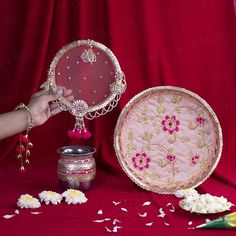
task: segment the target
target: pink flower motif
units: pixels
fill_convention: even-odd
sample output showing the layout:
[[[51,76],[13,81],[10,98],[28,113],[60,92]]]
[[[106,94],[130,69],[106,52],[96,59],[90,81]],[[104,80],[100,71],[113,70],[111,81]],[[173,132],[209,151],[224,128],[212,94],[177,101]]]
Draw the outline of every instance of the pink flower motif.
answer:
[[[173,134],[173,132],[177,132],[179,129],[180,121],[175,118],[177,117],[173,115],[171,118],[167,115],[165,116],[165,120],[162,120],[163,129],[164,131],[168,131],[170,133],[168,134]]]
[[[143,170],[145,168],[149,168],[150,157],[149,159],[146,154],[147,153],[141,153],[143,154],[137,153],[136,152],[136,156],[132,158],[133,164],[134,162],[134,167],[140,170]]]
[[[194,166],[195,165],[198,163],[199,159],[199,155],[194,155],[196,156],[191,157],[191,162]]]
[[[206,119],[202,117],[198,117],[197,116],[196,121],[199,125],[203,125],[206,121]]]
[[[172,155],[167,155],[166,157],[169,163],[171,164],[176,161],[176,156]]]

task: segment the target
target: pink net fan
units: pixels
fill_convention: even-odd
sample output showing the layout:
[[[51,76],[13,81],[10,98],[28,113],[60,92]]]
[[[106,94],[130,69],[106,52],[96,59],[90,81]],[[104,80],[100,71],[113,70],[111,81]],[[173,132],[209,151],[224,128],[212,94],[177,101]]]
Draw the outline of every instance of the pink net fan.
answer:
[[[73,129],[68,131],[68,136],[72,138],[81,138],[88,139],[91,135],[85,126],[84,118],[91,120],[109,112],[117,105],[122,93],[126,90],[126,82],[124,74],[121,69],[118,61],[113,53],[107,47],[100,43],[90,40],[78,40],[67,45],[58,51],[51,64],[48,74],[48,79],[42,86],[42,88],[50,92],[55,92],[58,87],[64,87],[72,90],[72,94],[75,99],[71,102],[64,97],[60,97],[57,101],[58,106],[65,111],[69,111],[76,119],[75,124]]]

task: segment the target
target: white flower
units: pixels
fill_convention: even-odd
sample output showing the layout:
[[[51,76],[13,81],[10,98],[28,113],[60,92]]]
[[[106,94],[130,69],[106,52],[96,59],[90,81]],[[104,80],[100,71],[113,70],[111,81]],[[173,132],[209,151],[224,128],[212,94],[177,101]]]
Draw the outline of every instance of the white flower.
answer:
[[[78,190],[70,189],[62,193],[62,196],[65,197],[65,201],[69,204],[76,204],[80,203],[79,204],[87,202],[88,199],[86,197],[84,193]]]
[[[42,202],[44,201],[47,206],[51,201],[52,204],[57,205],[59,203],[60,205],[62,198],[63,197],[59,194],[55,192],[51,191],[42,191],[39,195],[40,201]]]
[[[27,194],[23,195],[22,194],[18,200],[17,205],[17,206],[21,208],[39,208],[41,205],[38,199],[37,198],[33,198],[31,195]]]

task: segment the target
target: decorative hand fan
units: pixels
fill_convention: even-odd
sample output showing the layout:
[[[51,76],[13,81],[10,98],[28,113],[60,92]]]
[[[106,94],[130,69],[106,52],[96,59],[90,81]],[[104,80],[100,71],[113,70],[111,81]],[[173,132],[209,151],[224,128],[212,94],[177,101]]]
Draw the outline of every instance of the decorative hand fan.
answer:
[[[58,106],[63,110],[68,111],[75,116],[76,120],[73,130],[68,130],[68,136],[72,138],[89,138],[91,135],[85,127],[84,118],[86,118],[90,120],[111,111],[117,105],[122,93],[126,90],[126,82],[125,77],[115,56],[107,47],[100,43],[90,40],[78,40],[67,45],[58,51],[51,64],[48,74],[48,80],[41,86],[46,90],[50,92],[55,92],[58,87],[64,87],[72,90],[72,94],[75,99],[71,102],[64,97],[60,97],[57,101]]]

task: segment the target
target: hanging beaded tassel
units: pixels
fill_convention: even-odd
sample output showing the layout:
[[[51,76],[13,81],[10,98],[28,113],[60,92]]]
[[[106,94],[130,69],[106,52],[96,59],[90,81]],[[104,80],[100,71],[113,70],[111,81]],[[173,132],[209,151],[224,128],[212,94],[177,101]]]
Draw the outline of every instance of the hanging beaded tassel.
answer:
[[[76,120],[75,125],[73,130],[68,130],[68,134],[69,138],[82,139],[80,138],[85,139],[89,139],[91,137],[91,133],[85,128],[84,120],[83,117],[76,117]]]
[[[23,171],[24,171],[25,167],[24,166],[25,164],[29,164],[29,158],[31,154],[30,150],[33,146],[34,145],[30,142],[29,135],[29,131],[33,126],[33,120],[32,115],[30,110],[27,106],[22,103],[20,105],[15,108],[15,110],[20,110],[25,109],[27,112],[29,120],[28,123],[25,135],[21,134],[20,133],[18,137],[19,141],[19,144],[16,149],[17,155],[17,159],[21,160],[20,161],[20,170]]]

